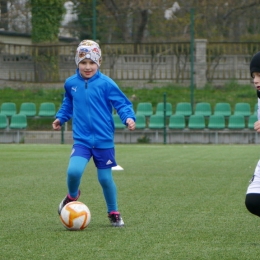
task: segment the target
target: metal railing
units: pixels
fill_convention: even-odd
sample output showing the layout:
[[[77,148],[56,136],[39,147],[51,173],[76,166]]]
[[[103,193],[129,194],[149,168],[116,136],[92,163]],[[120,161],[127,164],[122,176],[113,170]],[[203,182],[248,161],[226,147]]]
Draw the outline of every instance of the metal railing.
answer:
[[[101,69],[106,74],[116,80],[143,80],[150,81],[159,80],[170,81],[173,83],[180,83],[189,82],[190,78],[190,42],[174,42],[176,43],[118,44],[101,44],[102,54],[103,59]],[[76,46],[75,44],[57,45],[24,45],[0,43],[0,79],[7,80],[34,82],[62,82],[68,77],[75,72],[75,66],[74,57]],[[232,79],[243,80],[249,80],[248,66],[252,55],[260,49],[260,43],[223,43],[213,42],[207,44],[206,55],[207,53],[207,78],[208,82],[213,82],[217,80],[228,80]],[[196,71],[196,60],[195,62],[195,73]]]

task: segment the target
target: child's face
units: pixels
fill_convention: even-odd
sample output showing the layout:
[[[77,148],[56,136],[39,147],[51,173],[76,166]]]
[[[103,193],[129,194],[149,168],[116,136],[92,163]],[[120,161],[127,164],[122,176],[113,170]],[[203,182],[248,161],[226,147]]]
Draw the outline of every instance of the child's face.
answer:
[[[86,59],[82,60],[79,64],[79,71],[82,77],[85,78],[92,78],[90,77],[94,76],[98,69],[98,65],[93,61],[90,59]]]
[[[253,79],[254,85],[256,89],[260,90],[260,72],[254,72],[253,75]]]

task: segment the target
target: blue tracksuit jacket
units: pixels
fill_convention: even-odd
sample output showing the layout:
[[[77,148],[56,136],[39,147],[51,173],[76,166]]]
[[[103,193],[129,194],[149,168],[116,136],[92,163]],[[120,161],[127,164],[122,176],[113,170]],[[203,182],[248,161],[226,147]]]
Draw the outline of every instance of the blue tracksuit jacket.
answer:
[[[96,148],[105,149],[114,147],[114,123],[112,114],[114,106],[124,125],[127,118],[131,118],[135,121],[135,114],[131,103],[113,80],[103,74],[98,70],[96,74],[88,80],[84,80],[77,69],[75,74],[70,77],[66,80],[64,85],[65,91],[65,96],[61,107],[55,116],[60,120],[61,125],[73,117],[73,123],[72,123],[74,143],[84,145],[90,148]]]

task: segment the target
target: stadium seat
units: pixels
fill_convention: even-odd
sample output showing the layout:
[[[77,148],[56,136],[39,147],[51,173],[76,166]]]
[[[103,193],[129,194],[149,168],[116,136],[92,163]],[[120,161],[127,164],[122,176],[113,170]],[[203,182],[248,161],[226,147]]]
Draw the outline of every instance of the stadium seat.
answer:
[[[13,129],[23,129],[27,127],[27,119],[25,115],[20,114],[16,114],[11,117],[10,128]]]
[[[144,115],[138,114],[140,115],[136,115],[136,129],[142,129],[146,128],[146,119]]]
[[[45,103],[41,103],[40,106],[38,116],[43,117],[51,117],[55,116],[56,112],[55,105],[54,103],[44,102]]]
[[[148,102],[144,103],[138,103],[136,113],[136,115],[141,115],[139,114],[149,117],[152,115],[153,115],[153,111],[152,104]]]
[[[0,114],[0,129],[6,129],[8,125],[7,116],[3,114]]]
[[[9,126],[11,130],[12,129],[17,130],[17,141],[15,142],[19,143],[20,141],[20,131],[21,129],[25,129],[27,126],[27,117],[25,115],[21,114],[16,114],[11,117],[11,121]]]
[[[113,117],[115,129],[122,129],[126,128],[126,125],[123,124],[118,114],[113,114]]]
[[[28,102],[29,103],[24,102],[26,103],[22,103],[20,109],[20,114],[23,114],[27,116],[27,117],[31,117],[36,116],[36,105],[34,103]]]
[[[244,116],[239,114],[240,115],[232,115],[229,117],[228,128],[229,129],[244,129],[245,127],[245,120]]]
[[[192,108],[190,103],[184,102],[179,102],[181,103],[177,103],[176,108],[175,114],[178,115],[185,115],[183,116],[188,117],[192,115]]]
[[[237,103],[235,104],[234,115],[241,115],[245,117],[249,117],[251,114],[250,104],[248,103]]]
[[[169,129],[177,130],[181,130],[185,128],[186,124],[185,126],[185,116],[180,114],[181,115],[175,115],[177,114],[170,116],[169,125]]]
[[[258,118],[256,114],[253,114],[252,116],[251,114],[248,120],[248,128],[250,129],[254,129],[254,124],[257,120],[258,122]]]
[[[164,115],[164,103],[162,102],[160,103],[157,104],[157,105],[155,114],[158,115]],[[166,103],[166,116],[169,117],[172,115],[172,104],[170,103]]]
[[[150,121],[148,127],[151,129],[160,129],[164,128],[164,116],[160,115],[153,115],[150,117]]]
[[[225,102],[223,103],[217,103],[214,110],[214,115],[222,115],[226,117],[229,117],[231,114],[231,107],[229,103],[225,103]]]
[[[197,115],[201,115],[205,117],[210,117],[208,116],[212,115],[212,111],[210,103],[204,102],[200,102],[202,103],[197,103],[195,107],[195,111],[194,114]]]
[[[208,128],[211,129],[224,129],[225,127],[225,119],[224,115],[211,115],[209,118]]]
[[[203,115],[191,115],[189,119],[188,126],[189,129],[204,129],[205,127],[205,119]]]
[[[16,114],[17,110],[16,108],[16,104],[12,102],[4,102],[6,103],[2,103],[1,108],[1,114],[3,114],[9,117],[11,117],[11,116]]]

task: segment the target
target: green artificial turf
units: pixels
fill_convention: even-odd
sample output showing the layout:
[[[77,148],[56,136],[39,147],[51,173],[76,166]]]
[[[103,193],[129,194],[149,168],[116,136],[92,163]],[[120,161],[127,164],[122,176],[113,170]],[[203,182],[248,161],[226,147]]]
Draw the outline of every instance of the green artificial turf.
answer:
[[[113,260],[152,259],[217,259],[257,259],[260,253],[260,219],[247,211],[244,205],[245,192],[259,157],[259,146],[252,145],[116,145],[117,163],[125,169],[114,173],[114,178],[117,185],[119,209],[126,224],[125,228],[112,228],[108,221],[102,192],[97,180],[95,168],[92,159],[82,177],[81,190],[82,194],[79,200],[88,205],[93,216],[88,228],[83,231],[68,231],[62,226],[57,213],[58,205],[67,192],[66,183],[66,171],[71,148],[69,145],[10,145],[0,144],[0,192],[1,196],[0,235],[0,259],[7,260],[17,259],[28,260],[48,259],[52,260],[105,259]]]

